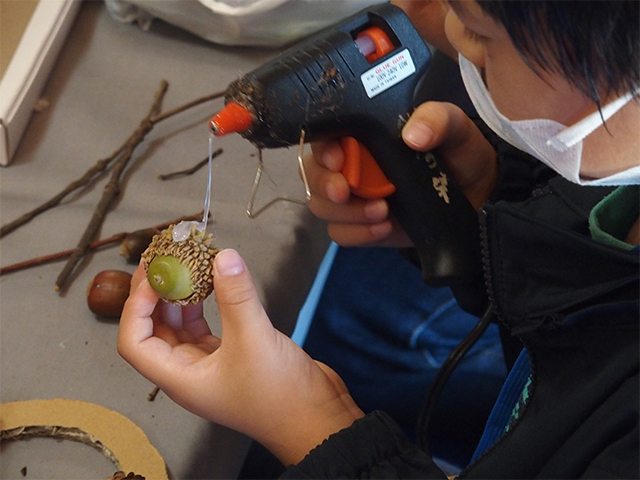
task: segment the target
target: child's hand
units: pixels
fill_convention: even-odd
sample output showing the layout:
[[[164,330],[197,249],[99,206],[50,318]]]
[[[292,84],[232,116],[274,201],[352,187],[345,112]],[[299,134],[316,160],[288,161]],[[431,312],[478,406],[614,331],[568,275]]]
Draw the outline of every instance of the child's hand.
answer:
[[[338,141],[334,142],[321,142],[312,144],[313,153],[305,157],[305,170],[312,194],[308,207],[314,215],[328,222],[328,231],[331,238],[337,243],[343,246],[382,245],[387,246],[411,246],[409,239],[398,224],[390,217],[388,203],[383,199],[367,200],[351,194],[347,180],[341,172],[344,162],[344,153]]]
[[[328,228],[330,237],[337,243],[344,246],[360,246],[371,245],[403,247],[412,245],[407,236],[390,214],[387,202],[383,200],[367,200],[351,195],[347,182],[341,171],[344,161],[344,154],[338,142],[321,142],[312,145],[313,154],[305,157],[305,170],[312,194],[309,206],[313,214],[329,223]],[[414,150],[422,151],[435,150],[446,165],[475,208],[480,208],[492,191],[497,173],[496,164],[496,154],[493,148],[463,111],[452,104],[436,102],[427,102],[416,109],[405,126],[402,133],[405,143]]]
[[[445,162],[446,166],[475,209],[479,209],[486,201],[493,190],[497,176],[497,153],[470,118],[458,107],[450,103],[438,102],[427,102],[417,107],[402,130],[402,138],[408,146],[417,151],[433,150]]]
[[[214,284],[223,330],[222,339],[213,336],[203,315],[202,304],[182,308],[158,301],[158,297],[148,283],[143,267],[139,267],[132,280],[131,293],[121,317],[118,344],[119,353],[137,370],[160,388],[177,403],[195,414],[243,433],[262,443],[285,464],[296,463],[332,433],[348,426],[363,414],[354,403],[337,374],[324,365],[314,362],[303,350],[273,327],[259,300],[252,279],[242,259],[234,250],[219,253],[214,262]]]

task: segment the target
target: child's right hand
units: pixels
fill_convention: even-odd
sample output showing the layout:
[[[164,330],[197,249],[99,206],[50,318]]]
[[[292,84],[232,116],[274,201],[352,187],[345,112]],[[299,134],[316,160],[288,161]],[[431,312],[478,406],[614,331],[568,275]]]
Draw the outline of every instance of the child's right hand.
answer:
[[[343,246],[381,245],[388,246],[411,246],[410,242],[400,227],[390,216],[388,204],[384,199],[367,200],[351,194],[347,180],[341,172],[344,162],[344,154],[339,142],[327,141],[312,144],[312,154],[305,156],[305,170],[312,194],[308,205],[312,213],[319,218],[327,221],[329,235],[335,242]]]
[[[347,181],[341,172],[345,157],[337,140],[312,144],[312,153],[304,158],[305,170],[312,194],[309,206],[311,212],[319,218],[327,221],[329,236],[337,243],[343,246],[381,246],[404,247],[411,246],[410,240],[391,214],[386,200],[366,200],[351,194]],[[475,208],[479,208],[486,200],[493,189],[497,175],[496,152],[475,125],[460,108],[448,103],[427,102],[417,108],[403,128],[402,135],[406,144],[413,149],[419,151],[435,150]]]

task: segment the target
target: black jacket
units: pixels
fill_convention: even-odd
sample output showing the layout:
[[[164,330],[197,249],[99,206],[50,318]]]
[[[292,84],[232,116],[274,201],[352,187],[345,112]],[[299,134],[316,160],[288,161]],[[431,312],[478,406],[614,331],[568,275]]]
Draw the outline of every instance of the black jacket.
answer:
[[[580,187],[558,178],[524,202],[501,201],[485,205],[482,215],[488,292],[496,313],[508,333],[527,347],[533,380],[530,398],[520,420],[497,442],[460,474],[462,478],[639,478],[639,385],[638,381],[640,304],[639,255],[637,250],[626,251],[591,240],[588,229],[588,215],[592,208],[610,190],[600,187]],[[283,478],[445,478],[432,459],[408,440],[397,425],[383,412],[375,412],[357,421],[349,428],[335,434],[311,452],[299,465],[289,467]]]

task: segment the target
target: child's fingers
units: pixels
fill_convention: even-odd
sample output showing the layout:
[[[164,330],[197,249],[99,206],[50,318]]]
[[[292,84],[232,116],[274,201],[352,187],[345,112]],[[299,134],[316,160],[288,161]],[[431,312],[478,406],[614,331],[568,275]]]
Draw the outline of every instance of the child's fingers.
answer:
[[[448,168],[475,208],[480,208],[492,190],[497,176],[496,153],[494,149],[470,118],[458,107],[452,104],[437,102],[428,102],[418,106],[404,127],[402,133],[403,138],[407,145],[416,150],[423,151],[436,149],[440,157],[445,161]]]
[[[310,211],[318,218],[331,222],[361,224],[367,224],[378,223],[385,220],[389,214],[389,208],[387,203],[384,199],[371,200],[367,200],[356,197],[352,197],[350,201],[346,204],[337,204],[331,201],[318,196],[312,196],[309,205]]]
[[[356,246],[376,246],[383,247],[404,248],[413,247],[412,243],[404,231],[393,217],[377,223],[367,224],[337,223],[329,223],[328,228],[328,232],[331,239],[338,244],[345,247]]]
[[[159,301],[160,314],[158,320],[162,322],[173,330],[176,331],[183,329],[183,322],[182,307],[165,301]]]
[[[151,316],[154,311],[159,300],[158,296],[153,290],[147,280],[144,277],[131,292],[124,306],[120,324],[120,332],[126,341],[132,343],[138,343],[153,335],[153,321]]]
[[[317,162],[313,155],[307,155],[304,159],[305,173],[313,196],[319,196],[340,204],[348,202],[350,194],[350,189],[345,177],[341,173],[332,171]]]
[[[321,142],[315,142],[311,144],[314,159],[318,164],[333,172],[340,172],[344,164],[344,152],[338,141],[325,141]]]
[[[146,278],[146,271],[143,265],[141,260],[137,268],[132,277],[130,287],[130,293],[136,290],[141,281]]]
[[[462,132],[459,130],[462,123],[462,116],[467,117],[461,110],[456,108],[452,105],[439,102],[427,102],[417,107],[403,128],[402,133],[403,141],[414,150],[423,151],[430,150],[445,143],[455,143]]]
[[[378,245],[380,241],[386,239],[392,232],[393,228],[391,222],[387,220],[379,223],[366,225],[362,224],[338,223],[330,223],[328,226],[328,232],[331,239],[338,244],[345,247],[359,246]]]
[[[223,345],[230,345],[233,350],[239,351],[248,349],[254,351],[268,342],[268,337],[274,330],[268,317],[260,301],[253,281],[244,261],[235,250],[224,250],[216,256],[214,263],[214,289],[220,314],[223,333]]]
[[[170,352],[171,346],[159,338],[154,337],[154,322],[151,316],[155,309],[159,299],[148,282],[145,276],[132,291],[124,307],[119,326],[118,343],[117,348],[121,356],[146,376],[144,372],[152,368],[154,363],[167,356]]]
[[[198,303],[200,304],[186,306],[182,308],[182,329],[195,340],[199,339],[207,335],[211,335],[211,330],[206,320],[203,315],[203,303]]]

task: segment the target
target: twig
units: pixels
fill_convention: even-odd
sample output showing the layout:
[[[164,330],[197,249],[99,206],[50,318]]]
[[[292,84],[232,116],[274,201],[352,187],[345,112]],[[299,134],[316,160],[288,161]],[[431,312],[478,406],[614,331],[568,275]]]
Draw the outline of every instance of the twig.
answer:
[[[34,258],[0,268],[0,276],[17,271],[37,266],[54,261],[70,257],[76,249],[72,249]],[[122,241],[130,232],[120,232],[104,239],[93,242],[88,248],[88,250],[95,250],[101,247]],[[182,217],[153,227],[158,230],[162,230],[172,225],[181,221],[198,220],[202,219],[203,211],[196,214]]]
[[[67,250],[27,260],[0,268],[0,276],[17,271],[33,267],[71,256],[74,250]],[[127,233],[123,232],[101,240],[96,241],[90,244],[87,250],[95,250],[103,246],[115,243],[121,241],[126,237]]]
[[[155,124],[159,122],[184,111],[188,109],[211,100],[219,98],[225,95],[225,91],[220,91],[209,95],[201,97],[185,104],[163,113],[158,114],[151,118],[151,122]]]
[[[209,155],[192,167],[187,169],[166,174],[159,175],[159,178],[163,181],[172,179],[178,177],[190,175],[196,172],[201,168],[207,164],[209,160]],[[222,148],[221,148],[212,153],[211,158],[215,158],[224,152]]]
[[[120,177],[131,158],[134,149],[144,138],[154,125],[151,118],[158,114],[169,83],[162,80],[160,89],[156,93],[153,104],[149,112],[129,139],[126,147],[121,155],[115,162],[112,168],[110,180],[104,188],[102,196],[86,229],[79,242],[56,281],[55,290],[60,291],[95,237],[103,222],[112,203],[120,192]]]
[[[129,144],[130,138],[109,156],[100,160],[81,177],[71,183],[59,193],[55,196],[34,209],[0,228],[0,238],[16,230],[16,229],[29,222],[37,216],[46,211],[57,206],[70,194],[74,191],[84,186],[99,174],[106,170],[114,159],[120,155]],[[223,96],[225,92],[214,92],[216,93],[201,97],[164,113],[153,116],[148,120],[154,125],[168,118],[200,104]]]
[[[80,178],[72,182],[59,193],[55,196],[34,209],[0,228],[0,238],[12,232],[21,226],[27,223],[40,214],[60,204],[65,197],[77,189],[85,185],[89,182],[96,176],[105,170],[114,159],[126,148],[127,142],[126,142],[109,156],[100,160],[92,167]]]
[[[156,386],[148,395],[147,399],[149,402],[153,402],[158,394],[160,390],[160,388]]]
[[[201,168],[207,164],[209,160],[208,156],[202,160],[192,167],[191,168],[166,174],[162,174],[158,175],[159,179],[164,181],[172,179],[179,177],[190,175],[196,172]]]

